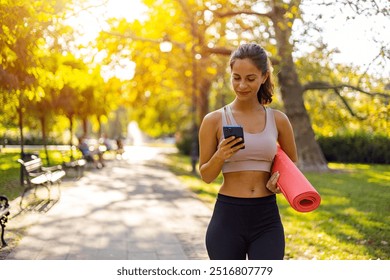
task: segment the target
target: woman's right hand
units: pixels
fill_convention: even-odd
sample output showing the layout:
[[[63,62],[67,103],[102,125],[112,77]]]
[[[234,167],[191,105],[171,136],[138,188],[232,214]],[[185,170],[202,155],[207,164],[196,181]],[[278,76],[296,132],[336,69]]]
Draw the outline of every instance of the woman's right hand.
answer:
[[[231,137],[225,139],[221,141],[216,153],[216,156],[224,160],[231,158],[235,153],[243,147],[246,145],[242,143],[234,147],[233,146],[238,143],[242,141],[242,138],[237,138],[236,140],[235,136],[231,136]]]

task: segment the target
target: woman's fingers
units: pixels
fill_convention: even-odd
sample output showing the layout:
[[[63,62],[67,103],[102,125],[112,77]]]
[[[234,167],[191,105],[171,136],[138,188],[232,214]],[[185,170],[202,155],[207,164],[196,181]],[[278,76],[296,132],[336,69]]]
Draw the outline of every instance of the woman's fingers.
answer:
[[[243,139],[241,137],[237,138],[234,137],[236,136],[232,136],[224,140],[225,143],[223,144],[232,149],[233,149],[234,152],[237,151],[244,146],[244,143],[242,143],[236,146],[235,145],[243,141]],[[236,147],[233,147],[234,146]]]
[[[235,145],[243,140],[241,139],[243,138],[237,138],[237,139],[233,136],[232,136],[224,140],[224,141],[221,148],[224,152],[225,156],[226,156],[229,158],[240,149],[245,145],[243,143],[236,146]]]
[[[273,173],[268,181],[266,185],[267,189],[274,193],[280,193],[281,191],[279,187],[277,187],[277,182],[279,178],[280,174],[278,171],[274,173]]]

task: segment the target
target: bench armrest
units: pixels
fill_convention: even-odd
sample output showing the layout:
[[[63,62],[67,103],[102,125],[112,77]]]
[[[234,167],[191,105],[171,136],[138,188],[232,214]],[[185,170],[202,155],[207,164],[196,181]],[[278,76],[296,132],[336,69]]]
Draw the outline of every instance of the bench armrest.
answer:
[[[55,165],[57,166],[43,167],[42,166],[42,170],[46,172],[51,172],[55,171],[62,170],[62,166],[60,165]]]
[[[45,174],[48,172],[28,172],[28,176],[33,177],[37,177]]]

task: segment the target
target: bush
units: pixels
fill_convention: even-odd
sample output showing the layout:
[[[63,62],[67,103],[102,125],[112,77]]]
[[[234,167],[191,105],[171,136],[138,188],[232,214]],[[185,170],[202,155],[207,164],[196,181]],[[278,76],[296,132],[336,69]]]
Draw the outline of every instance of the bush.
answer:
[[[195,156],[199,155],[198,154],[198,135],[194,133],[189,129],[187,130],[182,132],[178,135],[176,137],[176,145],[180,153],[184,155]],[[196,154],[191,154],[194,153]]]
[[[327,161],[332,162],[359,163],[365,163],[390,164],[390,138],[383,135],[373,135],[362,133],[358,134],[348,135],[338,135],[330,137],[326,137],[322,136],[317,139],[319,144],[321,147]]]
[[[29,136],[24,138],[24,145],[43,145],[44,142],[42,138],[41,137]],[[20,138],[18,137],[9,137],[3,138],[5,137],[1,138],[0,139],[0,144],[3,145],[20,145]],[[62,145],[61,141],[58,141],[57,139],[50,137],[49,136],[46,140],[46,144],[49,145]]]

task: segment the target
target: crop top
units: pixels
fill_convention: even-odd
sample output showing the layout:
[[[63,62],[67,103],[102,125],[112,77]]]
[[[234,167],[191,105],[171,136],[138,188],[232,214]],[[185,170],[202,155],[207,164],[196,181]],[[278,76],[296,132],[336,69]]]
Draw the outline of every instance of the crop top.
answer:
[[[264,107],[266,114],[266,122],[265,127],[261,133],[250,133],[246,132],[244,127],[244,133],[245,149],[241,149],[235,153],[232,157],[226,160],[222,168],[222,172],[225,173],[241,171],[263,171],[270,172],[272,163],[277,151],[277,143],[278,133],[275,121],[273,109]],[[233,116],[230,106],[228,105],[221,109],[222,113],[222,126],[227,125],[238,125]]]

